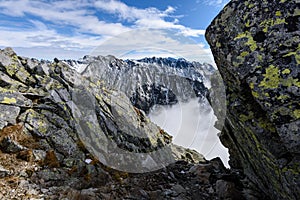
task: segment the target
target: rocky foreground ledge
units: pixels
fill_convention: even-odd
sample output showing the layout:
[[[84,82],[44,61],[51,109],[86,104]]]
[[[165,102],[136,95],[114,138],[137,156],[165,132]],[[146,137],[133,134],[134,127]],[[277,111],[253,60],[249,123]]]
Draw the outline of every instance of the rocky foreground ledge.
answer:
[[[223,197],[230,197],[242,198],[243,186],[239,180],[239,175],[225,168],[219,158],[208,162],[197,152],[174,145],[170,136],[152,122],[139,110],[131,105],[129,99],[121,92],[106,88],[101,80],[91,80],[83,77],[63,62],[56,59],[52,62],[20,57],[10,48],[0,50],[0,188],[0,199],[215,199]],[[139,156],[116,155],[115,149],[120,149]],[[159,150],[158,156],[154,153]]]
[[[222,143],[230,149],[230,164],[232,168],[241,170],[250,182],[249,186],[267,198],[274,199],[300,199],[300,44],[300,2],[296,0],[256,1],[252,0],[244,1],[232,0],[214,20],[208,28],[206,33],[206,37],[211,47],[213,54],[226,88],[227,110],[225,122],[221,136]]]

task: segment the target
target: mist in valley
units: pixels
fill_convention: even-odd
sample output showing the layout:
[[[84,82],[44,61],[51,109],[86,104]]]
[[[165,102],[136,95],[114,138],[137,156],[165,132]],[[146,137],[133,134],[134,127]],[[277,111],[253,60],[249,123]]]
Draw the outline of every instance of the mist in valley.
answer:
[[[216,118],[211,107],[207,105],[205,106],[201,105],[198,98],[194,98],[186,102],[179,102],[178,104],[170,106],[163,106],[157,105],[152,108],[149,114],[151,120],[162,128],[171,135],[173,136],[173,143],[188,148],[196,150],[205,156],[205,158],[209,160],[216,157],[220,157],[226,167],[229,167],[228,163],[229,157],[228,150],[221,143],[218,137],[218,133],[221,132],[215,128],[214,129],[214,124],[217,119]]]

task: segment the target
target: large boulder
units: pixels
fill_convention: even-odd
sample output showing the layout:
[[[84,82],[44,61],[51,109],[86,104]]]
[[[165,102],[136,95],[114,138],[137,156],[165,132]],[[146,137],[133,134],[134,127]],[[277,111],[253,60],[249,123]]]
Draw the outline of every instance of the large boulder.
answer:
[[[230,164],[232,168],[242,170],[249,182],[249,186],[266,198],[275,199],[300,199],[300,105],[299,101],[300,96],[300,4],[298,0],[255,1],[251,0],[242,1],[238,0],[232,0],[213,21],[206,31],[206,37],[211,47],[213,54],[226,88],[226,107],[227,111],[224,125],[221,135],[221,141],[230,149]]]

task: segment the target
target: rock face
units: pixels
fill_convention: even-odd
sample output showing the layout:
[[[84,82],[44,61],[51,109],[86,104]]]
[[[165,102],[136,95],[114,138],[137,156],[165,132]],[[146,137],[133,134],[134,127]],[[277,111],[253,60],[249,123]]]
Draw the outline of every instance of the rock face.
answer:
[[[265,198],[276,199],[300,199],[300,106],[299,102],[300,94],[300,2],[296,0],[257,1],[251,0],[244,1],[232,0],[214,20],[208,28],[206,33],[206,37],[211,47],[217,65],[224,81],[226,89],[227,110],[225,123],[221,136],[222,143],[230,149],[230,164],[232,168],[239,169],[246,175],[251,187],[261,193]]]
[[[198,152],[173,145],[171,136],[154,124],[138,109],[132,106],[128,97],[120,91],[107,88],[101,79],[83,77],[64,62],[57,59],[53,62],[36,60],[18,56],[10,47],[0,51],[0,183],[1,187],[0,199],[173,199],[214,199],[219,196],[229,196],[234,193],[240,197],[242,188],[238,174],[232,172],[225,168],[219,158],[207,162]]]

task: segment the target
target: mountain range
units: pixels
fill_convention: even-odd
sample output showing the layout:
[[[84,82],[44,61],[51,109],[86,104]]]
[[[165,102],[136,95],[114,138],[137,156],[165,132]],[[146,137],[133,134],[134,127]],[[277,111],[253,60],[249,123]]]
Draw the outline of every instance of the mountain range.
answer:
[[[215,70],[212,65],[206,63],[202,64],[198,62],[190,62],[182,58],[177,59],[171,58],[155,58],[157,57],[138,59],[140,60],[125,60],[119,59],[113,56],[86,56],[79,61],[71,60],[62,61],[84,76],[94,80],[97,79],[105,82],[107,86],[123,92],[130,98],[132,104],[136,107],[148,113],[153,105],[172,105],[178,103],[178,101],[184,102],[196,97],[205,98],[207,94],[207,85],[209,88],[210,82],[210,77]]]

